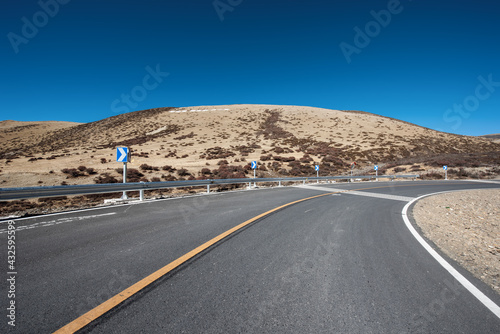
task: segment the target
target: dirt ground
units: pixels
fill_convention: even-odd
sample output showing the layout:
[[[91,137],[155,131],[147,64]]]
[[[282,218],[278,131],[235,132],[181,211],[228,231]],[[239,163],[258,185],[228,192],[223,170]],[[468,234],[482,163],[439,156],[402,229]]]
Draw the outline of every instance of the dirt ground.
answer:
[[[488,189],[445,193],[425,198],[417,202],[413,210],[414,218],[426,237],[434,242],[443,252],[456,261],[478,278],[485,282],[500,294],[500,189]]]

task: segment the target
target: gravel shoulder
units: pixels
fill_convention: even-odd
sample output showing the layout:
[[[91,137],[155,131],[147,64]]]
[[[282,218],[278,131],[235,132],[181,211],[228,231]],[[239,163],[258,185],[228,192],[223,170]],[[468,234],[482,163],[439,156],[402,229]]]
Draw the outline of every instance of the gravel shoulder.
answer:
[[[448,256],[459,263],[477,277],[493,288],[500,295],[500,189],[489,189],[487,190],[480,190],[453,192],[427,197],[417,202],[413,210],[413,214],[417,224],[427,238],[431,240]]]

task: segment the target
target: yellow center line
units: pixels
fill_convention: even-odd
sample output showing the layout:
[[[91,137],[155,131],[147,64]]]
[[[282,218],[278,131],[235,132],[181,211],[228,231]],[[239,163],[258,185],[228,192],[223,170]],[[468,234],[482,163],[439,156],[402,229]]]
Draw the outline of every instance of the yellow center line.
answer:
[[[83,328],[145,288],[174,269],[235,232],[252,223],[272,213],[292,205],[305,201],[333,194],[345,192],[394,187],[413,186],[415,185],[397,185],[395,186],[384,186],[367,188],[353,189],[323,194],[310,197],[298,200],[282,205],[252,218],[232,228],[208,241],[187,253],[153,273],[114,296],[61,328],[53,333],[55,334],[74,333]]]
[[[217,236],[187,253],[160,269],[153,273],[106,301],[54,332],[58,334],[67,333],[73,333],[83,328],[90,323],[111,310],[149,285],[179,266],[202,252],[228,236],[263,217],[291,205],[304,201],[324,196],[330,195],[333,193],[326,193],[288,203],[263,213],[244,222]]]

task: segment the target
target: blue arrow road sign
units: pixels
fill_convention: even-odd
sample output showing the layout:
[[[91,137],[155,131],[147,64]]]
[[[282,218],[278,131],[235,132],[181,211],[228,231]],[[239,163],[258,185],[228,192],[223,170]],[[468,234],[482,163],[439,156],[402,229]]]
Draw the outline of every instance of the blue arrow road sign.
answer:
[[[128,162],[128,148],[126,147],[118,147],[117,150],[117,162]]]
[[[252,161],[251,163],[251,167],[252,169],[256,169],[257,167],[257,162],[256,161]]]
[[[444,169],[446,171],[448,168],[447,164],[446,166],[445,164],[443,167],[443,171]]]
[[[379,165],[375,165],[374,168],[375,171],[377,171],[379,167],[377,166]]]
[[[319,165],[315,165],[315,171],[319,171]]]

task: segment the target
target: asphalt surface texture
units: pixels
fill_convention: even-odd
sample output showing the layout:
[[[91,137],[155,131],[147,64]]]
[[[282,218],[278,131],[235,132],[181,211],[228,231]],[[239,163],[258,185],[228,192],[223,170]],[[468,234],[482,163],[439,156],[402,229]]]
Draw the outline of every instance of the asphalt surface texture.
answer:
[[[9,284],[1,284],[0,307],[3,312],[0,333],[52,333],[154,272],[223,232],[262,213],[288,203],[313,196],[325,195],[288,206],[259,219],[207,249],[88,325],[80,332],[103,333],[499,333],[500,319],[464,288],[418,243],[403,222],[401,210],[413,198],[436,192],[470,189],[499,188],[500,184],[459,181],[406,181],[326,184],[249,190],[154,201],[15,220],[16,240],[15,327],[8,325]],[[499,306],[500,296],[444,255],[446,260]],[[3,248],[0,271],[7,278],[7,222],[0,222],[0,241]],[[338,192],[357,189],[356,193]]]

